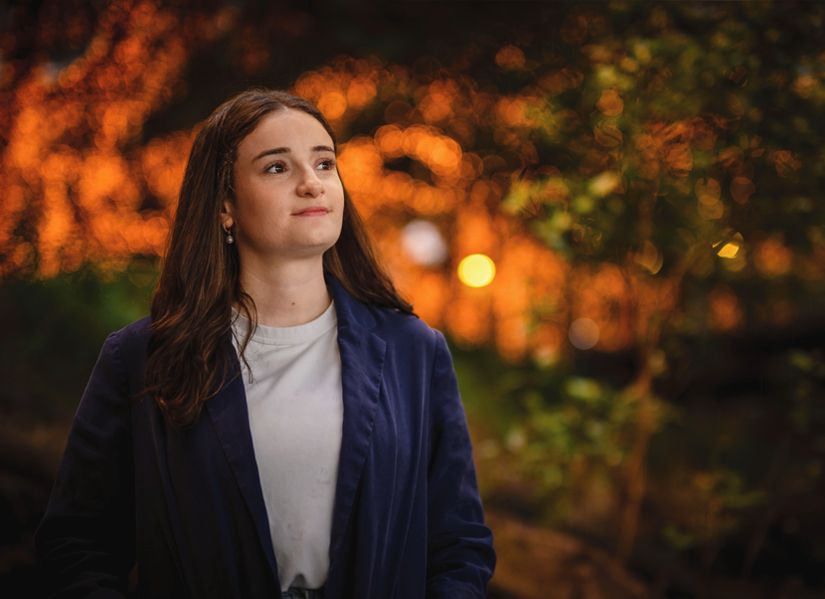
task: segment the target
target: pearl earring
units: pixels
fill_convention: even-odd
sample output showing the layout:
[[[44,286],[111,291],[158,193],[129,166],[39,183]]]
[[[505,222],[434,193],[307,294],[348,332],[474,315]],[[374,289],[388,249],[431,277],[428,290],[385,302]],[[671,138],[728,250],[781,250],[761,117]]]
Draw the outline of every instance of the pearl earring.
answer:
[[[234,242],[234,238],[230,230],[224,228],[224,230],[226,234],[225,240],[226,244],[233,244]]]

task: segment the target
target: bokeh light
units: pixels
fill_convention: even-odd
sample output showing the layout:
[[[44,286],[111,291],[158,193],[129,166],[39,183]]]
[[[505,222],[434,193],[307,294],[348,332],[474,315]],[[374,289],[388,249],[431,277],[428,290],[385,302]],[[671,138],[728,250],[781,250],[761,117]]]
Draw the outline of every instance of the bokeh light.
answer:
[[[578,349],[585,350],[590,349],[595,346],[599,339],[599,327],[595,321],[589,318],[582,317],[575,320],[570,324],[568,336],[572,345]]]
[[[468,286],[477,288],[489,285],[495,277],[495,264],[492,259],[483,254],[475,253],[464,257],[460,262],[457,269],[457,273],[460,281]]]
[[[406,224],[402,231],[402,244],[404,249],[414,262],[423,266],[434,266],[442,263],[447,259],[448,249],[443,237],[436,226],[429,221],[418,219]]]

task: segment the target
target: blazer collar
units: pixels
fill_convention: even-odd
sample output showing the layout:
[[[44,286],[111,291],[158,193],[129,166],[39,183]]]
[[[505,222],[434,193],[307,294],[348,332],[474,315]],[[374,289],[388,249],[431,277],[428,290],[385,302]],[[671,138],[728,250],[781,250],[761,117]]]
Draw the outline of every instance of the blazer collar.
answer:
[[[374,418],[381,389],[386,345],[385,339],[370,331],[377,323],[369,308],[350,294],[336,277],[324,270],[325,281],[335,304],[342,379],[343,407],[342,439],[336,485],[329,554],[330,561],[328,583],[334,585],[345,576],[346,558],[343,542],[353,507],[358,485],[371,441]],[[206,403],[206,410],[253,519],[258,537],[276,580],[278,571],[270,534],[267,515],[250,433],[246,400],[242,377],[236,376]],[[236,373],[240,373],[240,365],[231,338],[227,337],[226,344]]]

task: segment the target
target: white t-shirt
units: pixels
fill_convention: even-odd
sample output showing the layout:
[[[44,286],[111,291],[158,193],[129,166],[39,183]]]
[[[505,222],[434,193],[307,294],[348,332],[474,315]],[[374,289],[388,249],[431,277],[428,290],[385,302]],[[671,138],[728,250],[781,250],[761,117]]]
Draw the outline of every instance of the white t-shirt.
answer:
[[[337,339],[337,317],[333,300],[327,309],[314,320],[297,326],[284,327],[258,326],[246,349],[246,356],[251,368],[251,373],[241,361],[252,438],[282,589],[287,590],[291,585],[314,589],[324,585],[328,574],[330,536],[342,432],[343,408],[340,357]],[[249,327],[249,321],[233,310],[234,344],[237,352]]]

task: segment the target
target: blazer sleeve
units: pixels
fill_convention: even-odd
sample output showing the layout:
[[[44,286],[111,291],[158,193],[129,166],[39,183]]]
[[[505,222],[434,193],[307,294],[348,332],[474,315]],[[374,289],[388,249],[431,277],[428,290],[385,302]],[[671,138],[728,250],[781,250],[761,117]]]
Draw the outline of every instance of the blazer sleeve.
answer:
[[[128,386],[119,351],[122,330],[109,335],[103,345],[76,412],[47,508],[35,534],[35,547],[39,563],[50,597],[84,597],[107,598],[124,597],[127,591],[127,579],[135,560],[135,532],[133,466],[130,431]]]
[[[428,473],[428,518],[427,599],[481,599],[486,597],[486,586],[494,571],[496,560],[492,532],[484,523],[483,509],[478,489],[470,439],[466,417],[460,397],[452,359],[445,338],[440,331],[434,329],[436,344],[430,389],[431,439]]]

